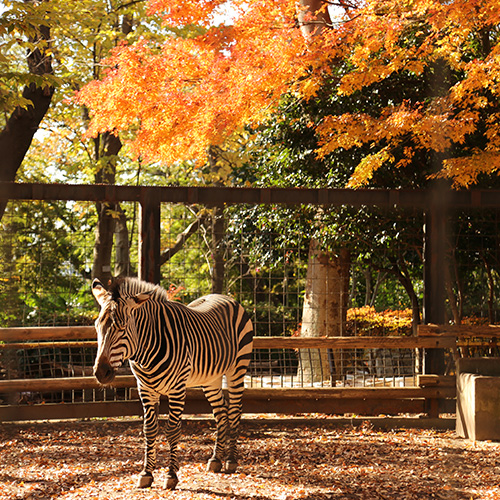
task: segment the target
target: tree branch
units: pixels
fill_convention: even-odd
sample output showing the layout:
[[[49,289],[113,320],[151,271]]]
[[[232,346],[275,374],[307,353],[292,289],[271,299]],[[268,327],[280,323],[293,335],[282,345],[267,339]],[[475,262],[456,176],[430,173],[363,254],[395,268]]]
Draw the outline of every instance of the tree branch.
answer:
[[[181,250],[186,242],[191,236],[197,232],[200,227],[204,222],[206,218],[206,215],[202,215],[193,222],[181,233],[177,237],[177,238],[173,246],[167,249],[161,253],[160,258],[160,265],[162,265],[168,261],[177,253]]]

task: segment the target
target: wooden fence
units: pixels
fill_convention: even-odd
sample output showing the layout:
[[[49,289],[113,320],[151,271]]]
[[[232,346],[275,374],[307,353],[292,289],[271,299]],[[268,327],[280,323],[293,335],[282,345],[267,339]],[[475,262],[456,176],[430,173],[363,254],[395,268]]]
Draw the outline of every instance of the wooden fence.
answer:
[[[383,414],[424,413],[435,416],[442,412],[454,412],[455,385],[454,378],[432,375],[420,375],[414,387],[270,388],[248,388],[245,393],[243,407],[244,413],[277,413],[286,414],[309,413],[375,415]],[[254,343],[255,349],[414,349],[450,349],[455,352],[457,348],[457,332],[443,334],[428,328],[416,337],[340,337],[318,338],[283,337],[256,337]],[[105,401],[86,403],[65,403],[0,406],[0,421],[9,421],[138,415],[143,412],[138,399],[130,401]],[[38,347],[96,347],[94,327],[55,327],[25,328],[0,328],[0,350],[27,349]],[[28,392],[44,392],[74,390],[99,389],[99,384],[93,376],[0,380],[0,394]],[[211,412],[201,390],[191,389],[188,393],[185,413],[198,414]],[[115,388],[135,388],[135,378],[130,375],[117,376],[113,384]],[[163,414],[168,412],[166,400],[162,401],[160,410]]]
[[[140,203],[139,256],[139,277],[152,282],[159,282],[160,258],[160,208],[162,203],[195,203],[210,206],[229,204],[314,204],[323,206],[375,206],[380,208],[407,207],[419,208],[425,213],[424,306],[426,323],[441,323],[445,321],[444,265],[445,259],[445,228],[447,210],[461,208],[498,208],[500,204],[500,190],[449,191],[435,190],[371,190],[231,188],[176,187],[158,188],[123,186],[89,186],[0,183],[0,200],[76,200],[99,201],[134,201]],[[454,411],[455,388],[453,379],[432,373],[443,373],[443,350],[450,349],[457,355],[469,355],[479,341],[483,347],[496,345],[498,329],[491,327],[476,334],[471,326],[452,330],[426,326],[418,337],[350,337],[311,339],[276,337],[256,338],[255,349],[283,348],[292,349],[425,349],[425,373],[413,387],[364,387],[288,389],[276,388],[251,388],[246,391],[243,410],[248,413],[314,413],[375,415],[380,414],[425,413],[434,416],[440,412]],[[88,403],[65,403],[0,406],[0,421],[32,419],[73,418],[141,414],[140,401],[104,401]],[[73,327],[69,328],[18,328],[0,329],[0,349],[26,349],[40,344],[56,347],[58,342],[75,347],[95,344],[93,327]],[[0,394],[42,390],[99,389],[93,377],[64,377],[38,380],[0,380]],[[210,410],[200,391],[191,390],[186,407],[186,413],[204,413]],[[116,378],[115,386],[132,387],[136,384],[130,376]],[[162,401],[161,413],[166,413],[166,401]],[[487,337],[486,342],[476,337]]]

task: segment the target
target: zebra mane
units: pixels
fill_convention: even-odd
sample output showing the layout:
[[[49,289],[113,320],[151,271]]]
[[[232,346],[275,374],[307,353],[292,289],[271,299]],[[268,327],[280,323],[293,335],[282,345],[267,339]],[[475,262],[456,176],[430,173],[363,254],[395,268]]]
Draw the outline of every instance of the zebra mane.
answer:
[[[154,291],[152,298],[163,301],[169,300],[166,292],[162,287],[141,280],[137,278],[131,278],[127,277],[117,279],[112,282],[109,288],[109,292],[111,295],[111,299],[116,302],[120,298],[130,297],[144,292]]]

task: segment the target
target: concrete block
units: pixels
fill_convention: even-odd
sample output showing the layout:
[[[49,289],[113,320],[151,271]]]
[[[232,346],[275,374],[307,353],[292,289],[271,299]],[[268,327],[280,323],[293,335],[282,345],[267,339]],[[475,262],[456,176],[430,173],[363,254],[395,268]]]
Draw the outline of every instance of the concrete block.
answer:
[[[500,358],[465,358],[459,360],[457,364],[457,407],[456,430],[459,436],[473,440],[500,440]]]

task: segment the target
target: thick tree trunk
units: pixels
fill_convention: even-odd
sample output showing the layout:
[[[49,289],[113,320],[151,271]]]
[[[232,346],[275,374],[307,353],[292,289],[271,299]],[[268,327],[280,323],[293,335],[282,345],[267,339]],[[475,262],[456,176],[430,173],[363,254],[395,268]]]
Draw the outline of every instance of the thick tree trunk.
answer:
[[[106,283],[112,278],[112,262],[113,241],[115,229],[117,229],[115,263],[115,276],[131,275],[131,269],[128,232],[126,216],[119,204],[96,203],[98,218],[95,233],[96,235],[93,256],[92,279],[97,278]],[[110,131],[97,136],[94,140],[94,154],[97,167],[95,178],[95,184],[115,184],[117,157],[122,147],[121,139]],[[121,27],[124,36],[133,30],[133,18],[125,14],[123,18]],[[95,78],[98,78],[97,67],[95,67]]]
[[[310,241],[305,296],[303,307],[301,337],[343,336],[348,304],[349,290],[349,277],[350,259],[349,252],[343,248],[337,256],[332,252],[322,250],[317,240]],[[314,350],[301,350],[300,359],[305,384],[321,383],[326,380],[330,380],[332,374],[336,375],[341,372],[340,357],[333,353],[332,362],[330,362],[327,350]]]
[[[42,120],[49,108],[54,91],[53,87],[49,86],[41,88],[31,84],[24,88],[22,95],[24,99],[28,100],[32,103],[25,108],[18,106],[8,119],[5,127],[0,133],[0,181],[14,181],[17,173],[32,142],[34,135],[37,131]],[[31,74],[40,75],[53,74],[50,56],[46,55],[45,50],[37,48],[29,53],[27,57],[29,70]],[[50,31],[48,26],[39,26],[37,35],[31,39],[32,44],[42,41],[47,44],[50,37]],[[0,202],[0,221],[5,210],[6,202]]]

